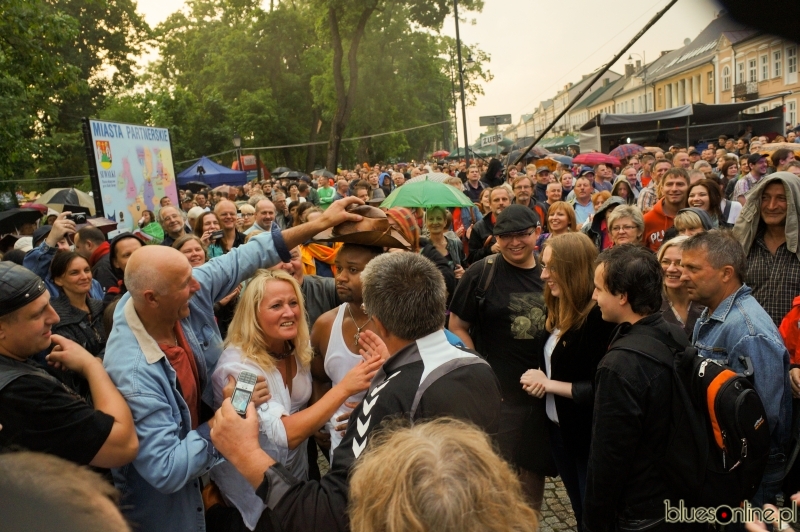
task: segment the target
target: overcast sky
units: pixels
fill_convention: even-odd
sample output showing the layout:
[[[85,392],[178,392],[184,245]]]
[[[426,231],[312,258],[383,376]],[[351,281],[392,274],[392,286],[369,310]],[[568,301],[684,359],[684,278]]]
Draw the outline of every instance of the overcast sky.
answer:
[[[471,143],[483,129],[478,126],[480,116],[510,114],[515,123],[522,114],[533,112],[540,101],[553,97],[567,82],[575,82],[611,59],[669,0],[613,0],[486,0],[482,13],[469,12],[459,13],[466,22],[460,25],[461,38],[465,44],[477,46],[492,56],[488,67],[494,76],[492,81],[484,85],[485,95],[479,98],[475,106],[467,108],[468,132]],[[721,8],[714,0],[681,0],[631,48],[630,52],[645,56],[647,62],[653,61],[661,52],[682,47],[685,38],[694,38],[714,17]],[[184,5],[184,0],[138,0],[139,10],[153,27]],[[450,16],[441,32],[455,37],[454,19]],[[622,75],[625,60],[611,68]],[[459,135],[463,142],[462,122],[459,108]]]

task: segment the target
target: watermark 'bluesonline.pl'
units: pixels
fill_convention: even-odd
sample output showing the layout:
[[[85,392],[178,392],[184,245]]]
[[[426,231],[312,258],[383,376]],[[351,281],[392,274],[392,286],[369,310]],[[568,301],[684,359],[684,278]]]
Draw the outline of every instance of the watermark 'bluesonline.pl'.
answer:
[[[744,501],[743,506],[734,508],[724,505],[716,507],[687,507],[682,499],[673,507],[671,501],[665,499],[665,523],[715,523],[725,525],[732,523],[741,523],[752,522],[756,520],[767,523],[772,522],[792,523],[798,521],[797,503],[792,501],[791,507],[779,508],[777,512],[772,509],[764,509],[751,506],[748,501]]]

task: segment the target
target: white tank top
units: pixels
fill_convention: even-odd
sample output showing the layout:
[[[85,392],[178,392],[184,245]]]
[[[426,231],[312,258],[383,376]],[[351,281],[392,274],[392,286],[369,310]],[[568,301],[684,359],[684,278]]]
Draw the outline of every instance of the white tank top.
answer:
[[[363,360],[362,355],[352,353],[345,341],[342,334],[343,319],[346,312],[348,303],[344,303],[339,306],[334,323],[333,323],[325,357],[324,370],[334,385],[338,384],[350,370]],[[342,424],[335,419],[344,413],[348,413],[354,410],[342,404],[329,421],[327,428],[331,436],[331,458],[333,454],[333,450],[338,446],[342,439],[338,431],[334,430],[335,425]],[[362,392],[348,398],[346,402],[360,402],[366,393]]]

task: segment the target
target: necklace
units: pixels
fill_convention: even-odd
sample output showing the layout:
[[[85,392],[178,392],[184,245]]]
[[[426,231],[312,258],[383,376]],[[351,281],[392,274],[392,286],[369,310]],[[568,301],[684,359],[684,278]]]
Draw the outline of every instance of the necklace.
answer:
[[[351,309],[348,302],[347,306],[348,312],[358,332],[354,336],[354,343],[355,347],[358,347],[360,338],[360,334],[363,328],[367,326],[372,319],[371,315],[368,319],[363,325],[359,327],[355,319]]]
[[[290,341],[286,341],[284,345],[285,349],[284,353],[276,353],[268,352],[270,356],[279,361],[283,360],[287,358],[292,355],[294,348],[294,344]],[[288,349],[287,347],[288,344]]]

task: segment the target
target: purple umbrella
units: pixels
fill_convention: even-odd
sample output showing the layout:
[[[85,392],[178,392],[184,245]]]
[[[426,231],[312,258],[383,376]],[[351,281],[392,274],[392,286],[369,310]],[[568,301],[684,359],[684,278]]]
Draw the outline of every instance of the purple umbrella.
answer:
[[[619,159],[628,158],[641,152],[645,150],[642,146],[635,144],[625,144],[617,147],[610,152],[608,154]]]

